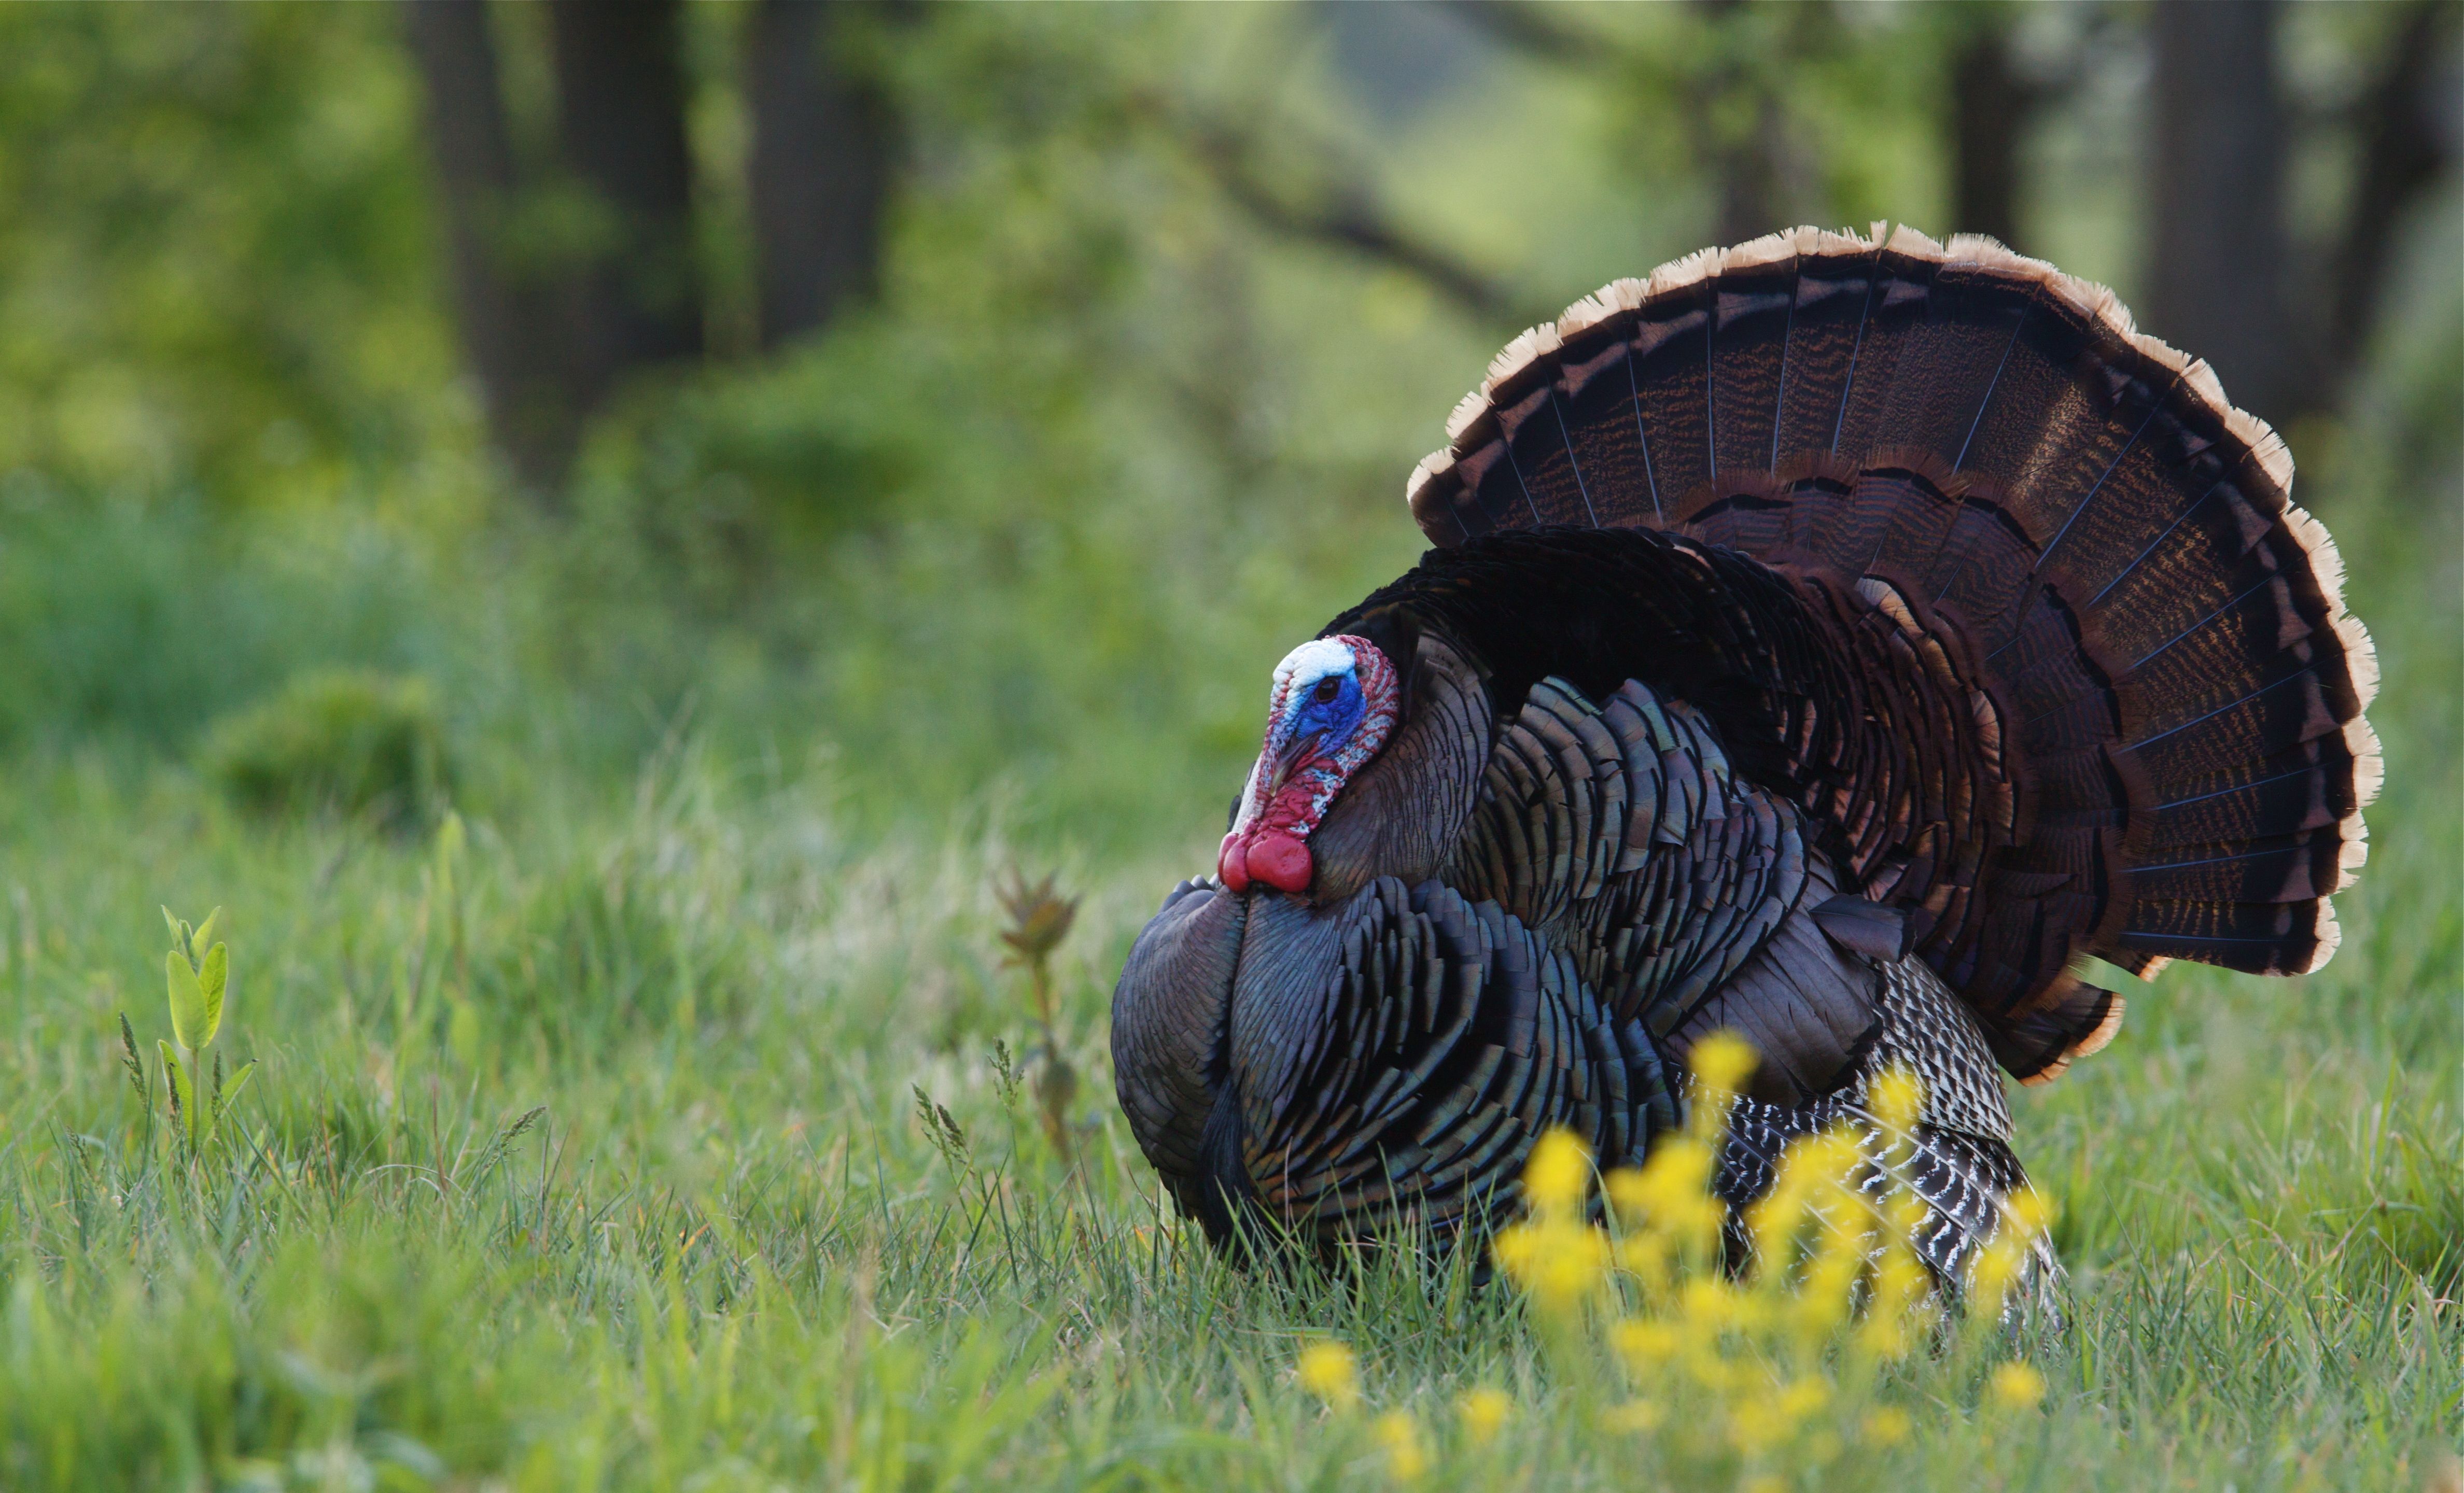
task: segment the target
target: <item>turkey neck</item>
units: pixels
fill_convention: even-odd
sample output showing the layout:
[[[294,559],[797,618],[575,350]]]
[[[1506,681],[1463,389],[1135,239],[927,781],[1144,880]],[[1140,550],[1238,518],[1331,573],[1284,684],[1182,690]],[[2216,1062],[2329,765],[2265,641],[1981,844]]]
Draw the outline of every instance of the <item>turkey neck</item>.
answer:
[[[1349,903],[1380,875],[1416,885],[1438,874],[1470,813],[1492,736],[1491,709],[1481,675],[1448,641],[1433,635],[1419,639],[1411,662],[1407,715],[1383,749],[1340,793],[1312,838],[1317,877],[1307,899],[1261,888],[1238,894],[1209,883],[1189,883],[1174,892],[1133,949],[1115,994],[1112,1043],[1121,1102],[1143,1149],[1177,1194],[1204,1218],[1221,1210],[1218,1183],[1241,1195],[1240,1177],[1219,1175],[1234,1158],[1210,1151],[1210,1130],[1276,1096],[1325,1021],[1319,1005],[1340,958],[1337,931]]]
[[[1309,841],[1316,869],[1309,900],[1319,910],[1337,908],[1378,876],[1395,876],[1409,888],[1438,874],[1460,838],[1476,798],[1493,736],[1492,705],[1481,674],[1443,635],[1427,631],[1419,638],[1405,691],[1406,714],[1382,751],[1338,794]]]

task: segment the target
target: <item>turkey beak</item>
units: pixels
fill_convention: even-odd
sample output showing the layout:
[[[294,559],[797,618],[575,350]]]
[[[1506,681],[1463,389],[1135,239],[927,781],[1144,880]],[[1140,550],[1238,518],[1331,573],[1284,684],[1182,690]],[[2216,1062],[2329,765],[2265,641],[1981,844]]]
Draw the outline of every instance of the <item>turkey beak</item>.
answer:
[[[1315,732],[1296,736],[1286,744],[1278,755],[1270,772],[1264,795],[1264,801],[1270,803],[1300,770],[1319,756],[1320,736]]]

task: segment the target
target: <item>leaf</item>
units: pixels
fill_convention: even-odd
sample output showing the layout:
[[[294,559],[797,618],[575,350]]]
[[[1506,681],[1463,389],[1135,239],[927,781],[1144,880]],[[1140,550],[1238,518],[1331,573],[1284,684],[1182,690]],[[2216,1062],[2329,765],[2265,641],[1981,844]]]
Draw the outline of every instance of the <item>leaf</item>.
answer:
[[[213,1041],[222,1020],[228,977],[228,953],[225,944],[216,943],[208,952],[197,975],[205,1009],[204,1031],[195,1047],[200,1049]]]
[[[169,1005],[175,1038],[182,1047],[194,1051],[199,1044],[197,1034],[205,1029],[207,1021],[206,999],[199,976],[181,950],[175,948],[166,955],[165,964]]]
[[[223,910],[218,905],[203,922],[195,926],[189,937],[190,947],[192,951],[195,946],[207,944],[210,941],[213,929]]]
[[[189,930],[165,905],[162,909],[173,946],[185,955],[188,947]]]
[[[231,1075],[229,1084],[217,1108],[217,1116],[228,1113],[251,1079],[257,1065],[253,1059],[243,1065]]]
[[[474,1002],[455,998],[448,1025],[448,1043],[466,1069],[477,1070],[482,1054],[482,1030]]]

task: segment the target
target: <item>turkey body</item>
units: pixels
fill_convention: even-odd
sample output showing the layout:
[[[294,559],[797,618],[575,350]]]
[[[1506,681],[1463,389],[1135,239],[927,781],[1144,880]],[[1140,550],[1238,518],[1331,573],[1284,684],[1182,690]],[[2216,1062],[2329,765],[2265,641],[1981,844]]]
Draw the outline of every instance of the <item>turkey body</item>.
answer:
[[[2205,367],[2137,333],[2110,296],[1990,243],[1794,231],[1613,285],[1507,348],[1408,490],[1432,549],[1413,571],[1337,618],[1277,670],[1267,737],[1214,875],[1177,887],[1135,944],[1114,996],[1115,1087],[1140,1145],[1181,1207],[1221,1241],[1253,1218],[1329,1250],[1410,1228],[1442,1242],[1510,1214],[1530,1145],[1551,1127],[1573,1129],[1605,1167],[1635,1163],[1683,1117],[1687,1056],[1709,1032],[1734,1030],[1761,1058],[1733,1118],[1717,1186],[1734,1203],[1759,1192],[1788,1139],[1845,1121],[1928,1203],[1920,1252],[1951,1284],[2021,1182],[2002,1080],[2044,1081],[2112,1038],[2123,1006],[2075,969],[2090,954],[2146,975],[2170,956],[2283,975],[2316,967],[2337,941],[2328,897],[2358,866],[2377,752],[2363,716],[2376,673],[2325,533],[2289,502],[2290,463],[2272,431],[2228,406]],[[1912,1147],[1874,1132],[1865,1088],[1891,1065],[1915,1070],[1925,1097]]]

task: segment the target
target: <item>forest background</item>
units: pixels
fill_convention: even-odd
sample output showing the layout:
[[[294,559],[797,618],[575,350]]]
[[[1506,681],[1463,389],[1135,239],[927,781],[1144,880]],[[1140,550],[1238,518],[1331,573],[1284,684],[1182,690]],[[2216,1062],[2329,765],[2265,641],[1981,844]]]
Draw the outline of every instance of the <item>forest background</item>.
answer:
[[[67,5],[0,9],[0,941],[20,1021],[0,1038],[0,1197],[17,1411],[0,1410],[12,1481],[298,1477],[311,1452],[429,1482],[517,1476],[538,1446],[600,1445],[603,1482],[651,1477],[641,1444],[700,1465],[780,1455],[781,1435],[640,1416],[652,1320],[722,1321],[730,1228],[765,1249],[748,1177],[805,1199],[815,1322],[927,1322],[930,1367],[814,1391],[928,1400],[994,1290],[925,1223],[971,1194],[912,1083],[984,1135],[1008,1092],[987,1051],[1075,1084],[1048,1135],[1016,1128],[998,1196],[1080,1179],[1081,1227],[1128,1241],[1152,1191],[1111,1111],[1101,1017],[1126,939],[1171,879],[1200,866],[1251,753],[1272,661],[1419,552],[1400,484],[1505,338],[1616,275],[1802,222],[1984,232],[2119,290],[2145,329],[2211,359],[2230,394],[2282,428],[2389,657],[2389,791],[2342,979],[2293,987],[2199,974],[2140,997],[2103,1088],[2074,1079],[2026,1121],[2064,1184],[2083,1279],[2180,1262],[2184,1300],[2220,1302],[2218,1362],[2293,1343],[2224,1256],[2262,1235],[2330,1276],[2382,1238],[2365,1311],[2345,1281],[2300,1310],[2412,1325],[2212,1403],[2084,1378],[2062,1435],[2114,1446],[2137,1415],[2169,1425],[2191,1482],[2410,1466],[2457,1430],[2458,1175],[2458,515],[2464,494],[2464,92],[2457,5],[1379,4],[1148,7],[433,2],[411,6]],[[224,1046],[262,1063],[210,1206],[179,1204],[118,1064],[118,1013],[159,1026],[157,905],[194,917],[221,902],[239,977]],[[1104,1376],[1088,1345],[1135,1340],[1136,1292],[1056,1244],[1058,1310],[997,1330],[1006,1372]],[[1032,1013],[1001,957],[999,879],[1023,866],[1085,898],[1051,1020]],[[1236,1363],[1287,1342],[1258,1317],[1209,1351],[1118,1422],[1255,1428]],[[595,1365],[602,1390],[485,1399],[473,1374],[551,1340]],[[450,1176],[521,1141],[571,1197]],[[407,1241],[430,1204],[474,1241],[447,1267]],[[489,1348],[454,1343],[453,1279],[486,1302]],[[847,1221],[849,1154],[869,1155],[880,1217]],[[1404,1376],[1441,1389],[1473,1371],[1420,1342]],[[1005,1458],[1084,1472],[1090,1457],[1022,1435]],[[940,1291],[875,1310],[897,1259]],[[2179,1332],[2126,1310],[2116,1341]],[[339,1279],[389,1305],[330,1306]],[[1529,1359],[1503,1328],[1475,1351]]]

